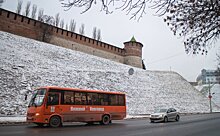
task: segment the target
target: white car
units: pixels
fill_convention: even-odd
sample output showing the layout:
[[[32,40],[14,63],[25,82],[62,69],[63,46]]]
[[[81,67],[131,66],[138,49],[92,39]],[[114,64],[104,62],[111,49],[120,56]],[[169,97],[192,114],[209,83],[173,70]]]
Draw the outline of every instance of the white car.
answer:
[[[173,108],[165,109],[165,108],[163,109],[159,109],[155,110],[155,111],[154,113],[150,115],[150,122],[160,121],[167,122],[172,120],[179,121],[180,117],[178,112]]]

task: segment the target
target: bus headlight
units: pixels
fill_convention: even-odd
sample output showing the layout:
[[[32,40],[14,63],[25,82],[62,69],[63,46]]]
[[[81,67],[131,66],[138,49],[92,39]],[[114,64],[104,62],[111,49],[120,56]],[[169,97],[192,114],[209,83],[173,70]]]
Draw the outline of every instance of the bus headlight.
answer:
[[[37,113],[36,112],[35,116],[39,116],[41,114]]]

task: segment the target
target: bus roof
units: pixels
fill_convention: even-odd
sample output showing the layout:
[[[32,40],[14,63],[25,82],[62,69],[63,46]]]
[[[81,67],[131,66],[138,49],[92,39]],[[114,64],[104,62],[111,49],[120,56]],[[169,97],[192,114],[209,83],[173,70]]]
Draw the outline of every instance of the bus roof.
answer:
[[[72,88],[64,87],[50,86],[46,86],[37,88],[38,89],[43,88],[48,89],[61,90],[74,91],[89,92],[103,93],[114,94],[124,94],[126,93],[118,92],[105,91],[101,90],[92,90],[86,89]]]

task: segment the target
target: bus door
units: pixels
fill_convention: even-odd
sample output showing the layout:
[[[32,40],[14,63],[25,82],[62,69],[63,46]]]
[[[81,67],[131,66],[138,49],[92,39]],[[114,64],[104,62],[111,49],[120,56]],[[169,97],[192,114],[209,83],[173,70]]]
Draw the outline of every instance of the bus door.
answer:
[[[56,114],[60,114],[61,110],[60,105],[60,93],[56,92],[49,92],[47,99],[47,105],[46,103],[45,113],[46,115],[50,115],[56,113]]]

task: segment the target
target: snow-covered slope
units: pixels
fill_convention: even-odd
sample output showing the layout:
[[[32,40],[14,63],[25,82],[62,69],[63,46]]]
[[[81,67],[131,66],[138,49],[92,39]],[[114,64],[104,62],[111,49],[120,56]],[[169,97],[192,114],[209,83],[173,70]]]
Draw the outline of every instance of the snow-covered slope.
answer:
[[[207,83],[206,85],[200,85],[196,86],[197,90],[199,90],[204,96],[208,97],[209,93],[209,86],[210,88],[210,92],[212,96],[212,99],[211,99],[216,105],[220,107],[220,84],[211,84],[210,87]]]
[[[134,68],[134,75],[129,75],[128,70],[132,67],[105,59],[75,51],[40,42],[3,32],[0,32],[0,114],[25,114],[26,108],[28,101],[24,101],[24,94],[29,92],[33,89],[40,86],[56,86],[104,90],[125,92],[127,95],[127,104],[128,114],[150,114],[155,108],[164,106],[177,108],[181,112],[185,112],[189,113],[193,112],[208,112],[209,108],[208,99],[205,97],[180,76],[179,74],[172,72],[146,71],[138,68]]]
[[[214,93],[212,95],[212,99],[214,103],[220,107],[220,84],[217,84],[213,86],[211,90],[211,93]]]

